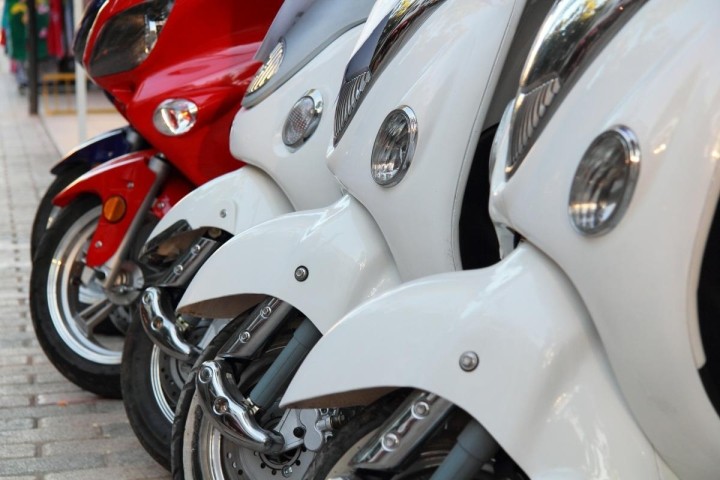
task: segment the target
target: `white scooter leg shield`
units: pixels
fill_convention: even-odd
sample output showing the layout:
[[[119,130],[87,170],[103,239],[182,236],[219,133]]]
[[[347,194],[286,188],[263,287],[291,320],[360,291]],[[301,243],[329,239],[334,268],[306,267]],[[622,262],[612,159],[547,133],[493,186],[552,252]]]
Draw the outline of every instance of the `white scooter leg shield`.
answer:
[[[385,240],[369,213],[353,197],[346,196],[328,208],[289,214],[254,227],[236,236],[214,253],[197,273],[180,302],[177,310],[194,315],[217,318],[238,315],[255,304],[259,295],[270,295],[290,303],[310,319],[323,334],[345,313],[364,301],[400,284],[399,275]]]
[[[333,407],[368,403],[371,393],[399,387],[411,387],[433,392],[453,402],[478,419],[531,478],[644,478],[660,478],[655,453],[626,408],[584,304],[564,274],[540,252],[525,243],[500,264],[487,269],[441,275],[410,283],[356,309],[328,332],[313,349],[293,379],[282,401],[292,407]],[[480,360],[477,368],[467,373],[459,366],[459,358],[466,352],[475,352]]]

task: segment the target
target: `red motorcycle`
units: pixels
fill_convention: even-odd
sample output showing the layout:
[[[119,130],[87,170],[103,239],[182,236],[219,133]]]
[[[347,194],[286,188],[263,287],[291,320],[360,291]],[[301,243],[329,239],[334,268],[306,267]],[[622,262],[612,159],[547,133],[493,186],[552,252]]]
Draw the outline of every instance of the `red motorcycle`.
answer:
[[[66,157],[52,171],[58,175],[39,210],[35,224],[39,241],[34,255],[30,294],[32,321],[41,346],[57,369],[75,384],[102,396],[119,397],[122,340],[131,316],[130,309],[145,283],[144,273],[135,259],[153,225],[178,201],[197,186],[243,165],[230,155],[228,139],[231,123],[248,85],[260,64],[253,58],[282,1],[274,0],[259,2],[223,0],[210,6],[198,0],[115,0],[90,4],[78,33],[75,50],[93,81],[103,88],[132,126],[95,138]]]

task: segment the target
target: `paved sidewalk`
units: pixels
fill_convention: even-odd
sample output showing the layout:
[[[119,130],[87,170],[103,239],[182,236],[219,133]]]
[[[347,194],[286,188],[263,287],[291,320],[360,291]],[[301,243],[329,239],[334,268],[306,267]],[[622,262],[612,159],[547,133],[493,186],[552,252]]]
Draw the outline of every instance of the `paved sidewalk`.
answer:
[[[38,200],[51,180],[48,170],[59,159],[59,154],[39,119],[27,115],[27,98],[19,95],[4,58],[0,58],[0,477],[21,480],[93,480],[170,479],[169,475],[148,456],[136,440],[128,424],[121,402],[101,399],[78,388],[63,378],[47,360],[37,342],[31,326],[27,301],[30,271],[29,242],[32,221]]]

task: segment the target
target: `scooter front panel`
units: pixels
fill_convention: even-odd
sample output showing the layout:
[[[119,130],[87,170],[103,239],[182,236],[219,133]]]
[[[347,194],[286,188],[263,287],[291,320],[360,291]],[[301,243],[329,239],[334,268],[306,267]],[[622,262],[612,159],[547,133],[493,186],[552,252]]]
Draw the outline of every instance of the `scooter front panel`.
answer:
[[[697,372],[705,361],[698,325],[696,299],[700,266],[720,187],[720,174],[717,170],[720,98],[720,66],[707,60],[707,53],[715,41],[714,24],[706,19],[720,14],[716,3],[657,0],[646,4],[604,49],[566,97],[516,173],[507,183],[496,174],[493,189],[493,205],[498,217],[554,259],[574,282],[593,318],[623,392],[641,427],[660,454],[680,478],[715,478],[720,451],[720,421]],[[583,237],[572,228],[568,215],[568,196],[578,162],[595,137],[618,124],[632,129],[639,139],[641,154],[639,180],[625,216],[613,230],[599,237]]]

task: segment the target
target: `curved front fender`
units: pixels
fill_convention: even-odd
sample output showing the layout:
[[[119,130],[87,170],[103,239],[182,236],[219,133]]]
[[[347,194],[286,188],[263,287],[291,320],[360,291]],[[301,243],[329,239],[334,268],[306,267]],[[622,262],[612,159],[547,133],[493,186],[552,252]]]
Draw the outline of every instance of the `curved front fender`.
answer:
[[[258,295],[270,295],[288,302],[309,318],[321,332],[325,331],[347,312],[359,304],[399,284],[399,275],[384,239],[371,216],[356,200],[347,195],[328,208],[289,214],[259,225],[236,236],[214,253],[197,273],[180,302],[178,310],[184,313],[213,318],[234,316],[249,308],[256,300]],[[307,268],[308,274],[304,281],[295,280],[295,270],[301,266]]]
[[[284,193],[270,177],[257,168],[250,166],[245,166],[240,169],[221,176],[195,189],[174,206],[160,221],[153,230],[149,238],[148,243],[181,220],[188,223],[190,231],[201,228],[218,228],[234,235],[270,219],[293,211],[292,206]]]
[[[437,393],[467,411],[483,425],[532,478],[644,478],[658,478],[655,454],[627,409],[607,363],[599,339],[581,299],[563,273],[544,254],[524,244],[497,266],[486,269],[440,275],[407,284],[354,310],[328,332],[313,349],[297,373],[283,398],[283,404],[306,407],[354,405],[370,401],[368,394],[389,388],[410,387]],[[459,360],[464,352],[474,352],[479,357],[478,367],[469,373],[460,368]]]
[[[90,139],[78,146],[67,154],[62,160],[52,167],[51,174],[58,175],[77,165],[83,165],[89,168],[126,154],[148,148],[149,144],[130,126],[120,128],[105,132]]]

